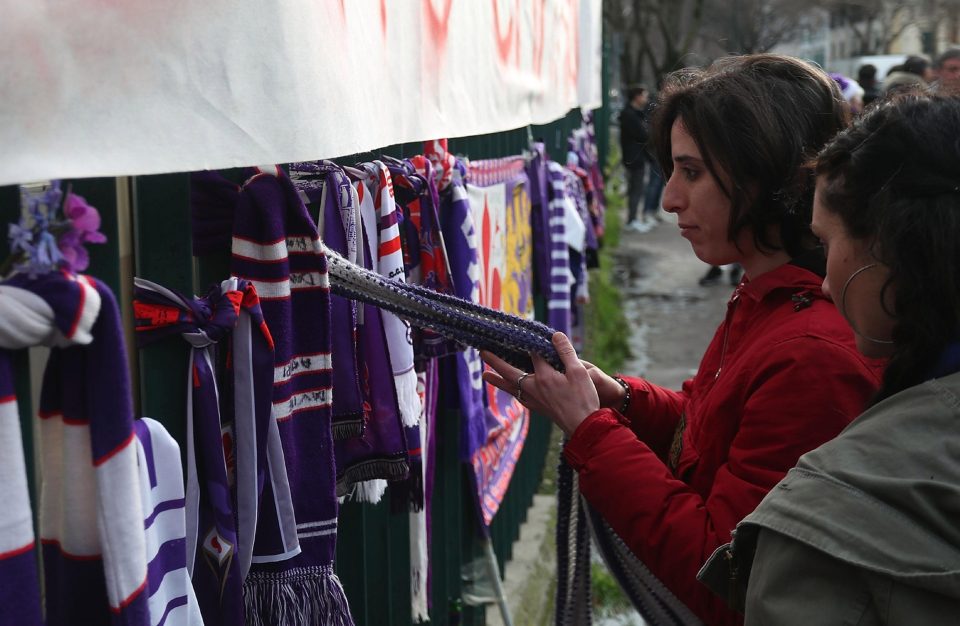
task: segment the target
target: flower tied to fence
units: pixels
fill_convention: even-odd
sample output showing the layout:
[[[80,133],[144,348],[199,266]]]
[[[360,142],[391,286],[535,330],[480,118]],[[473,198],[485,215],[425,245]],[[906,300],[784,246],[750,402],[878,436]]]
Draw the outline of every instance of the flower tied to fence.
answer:
[[[9,224],[8,232],[11,254],[0,266],[0,276],[4,276],[13,271],[25,272],[33,276],[61,268],[74,272],[82,272],[89,267],[89,255],[85,246],[89,243],[104,244],[107,239],[99,230],[101,222],[99,212],[82,197],[68,190],[64,195],[60,180],[54,180],[43,191],[34,191],[26,187],[21,187],[21,216],[19,222]]]

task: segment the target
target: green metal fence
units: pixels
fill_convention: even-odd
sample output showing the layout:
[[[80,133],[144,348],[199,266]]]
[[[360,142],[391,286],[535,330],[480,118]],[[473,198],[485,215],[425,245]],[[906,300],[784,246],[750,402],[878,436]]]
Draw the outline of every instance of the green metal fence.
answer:
[[[185,433],[185,392],[181,383],[186,377],[188,344],[181,342],[162,342],[134,353],[132,331],[132,276],[140,276],[185,293],[203,293],[207,286],[228,274],[229,258],[194,258],[191,251],[188,174],[177,174],[64,181],[99,210],[108,244],[90,247],[91,263],[88,273],[99,277],[114,290],[122,307],[128,342],[137,415],[154,417],[182,444]],[[483,551],[470,470],[458,458],[461,420],[453,398],[446,394],[456,385],[442,389],[437,424],[437,460],[432,506],[431,561],[431,622],[439,626],[462,624],[466,626],[485,624],[485,608],[464,605],[463,565],[481,556]],[[341,509],[336,565],[358,626],[404,626],[411,623],[410,592],[409,515],[392,511],[388,495],[377,505],[348,502]],[[502,567],[511,557],[512,548],[541,479],[551,428],[548,420],[535,417],[508,492],[490,530],[492,545]],[[572,110],[568,115],[550,124],[488,135],[450,140],[450,151],[476,160],[518,154],[529,145],[529,137],[543,139],[552,158],[562,161],[569,133],[580,125],[580,110]],[[30,355],[24,350],[15,356],[16,382],[21,415],[31,415]],[[0,225],[19,218],[19,192],[16,186],[0,187]],[[422,144],[405,144],[339,160],[352,163],[381,153],[404,158],[421,152]],[[23,419],[22,428],[31,485],[36,486],[32,469],[33,440],[29,419]],[[606,137],[605,117],[598,115],[598,136]],[[5,237],[0,245],[4,258],[8,251]]]

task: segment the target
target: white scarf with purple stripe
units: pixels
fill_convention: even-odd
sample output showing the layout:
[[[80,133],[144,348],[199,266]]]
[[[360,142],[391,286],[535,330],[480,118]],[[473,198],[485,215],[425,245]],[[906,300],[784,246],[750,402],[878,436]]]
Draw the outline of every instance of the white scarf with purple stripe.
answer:
[[[135,422],[142,508],[145,515],[144,524],[148,564],[148,585],[150,620],[152,626],[172,625],[201,626],[203,621],[186,564],[187,547],[186,534],[184,488],[179,445],[160,423],[149,418],[142,418]]]

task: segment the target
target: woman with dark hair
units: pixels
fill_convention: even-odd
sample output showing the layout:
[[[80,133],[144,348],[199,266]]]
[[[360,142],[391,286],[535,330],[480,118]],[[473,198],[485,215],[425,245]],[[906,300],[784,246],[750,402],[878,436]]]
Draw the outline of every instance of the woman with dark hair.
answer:
[[[716,548],[729,540],[734,527],[803,454],[835,436],[860,412],[880,382],[877,366],[857,353],[851,329],[819,289],[823,273],[823,255],[809,229],[814,176],[805,165],[846,122],[844,102],[834,81],[818,69],[799,60],[770,54],[726,58],[705,69],[676,73],[663,88],[653,128],[654,141],[667,181],[663,198],[664,209],[677,215],[680,232],[703,262],[716,265],[740,263],[745,275],[731,297],[725,318],[704,355],[696,375],[675,392],[639,378],[611,377],[578,360],[565,335],[553,336],[566,368],[562,374],[534,356],[535,374],[524,373],[489,354],[483,357],[495,370],[484,373],[484,380],[519,397],[531,410],[549,416],[569,437],[563,456],[578,473],[579,490],[654,575],[699,618],[710,624],[735,624],[741,618],[695,579],[697,571]]]
[[[829,144],[818,157],[813,227],[827,251],[827,275],[822,287],[854,330],[858,349],[867,356],[890,357],[881,388],[870,407],[835,439],[805,455],[751,515],[738,526],[733,547],[723,546],[703,571],[703,580],[741,609],[745,603],[747,624],[960,624],[960,326],[960,124],[960,99],[911,95],[880,105]]]

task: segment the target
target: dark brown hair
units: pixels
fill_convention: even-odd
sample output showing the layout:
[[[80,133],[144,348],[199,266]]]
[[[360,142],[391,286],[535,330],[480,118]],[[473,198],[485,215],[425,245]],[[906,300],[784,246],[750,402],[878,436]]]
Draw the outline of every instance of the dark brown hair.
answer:
[[[786,250],[792,258],[815,246],[809,227],[812,207],[813,177],[807,165],[829,139],[845,126],[849,118],[836,83],[823,71],[799,59],[779,55],[761,54],[721,58],[705,69],[686,69],[669,76],[661,93],[653,124],[653,138],[659,162],[667,179],[673,173],[671,131],[675,121],[680,120],[698,146],[706,166],[732,204],[727,238],[734,243],[742,229],[749,228],[758,249],[766,251]],[[731,185],[724,184],[720,172],[725,173]]]
[[[829,143],[817,158],[816,172],[820,183],[820,205],[840,218],[848,235],[871,244],[874,257],[891,272],[883,291],[892,299],[894,353],[886,369],[878,400],[932,377],[945,346],[960,339],[960,139],[960,99],[917,94],[905,94],[878,105]]]

